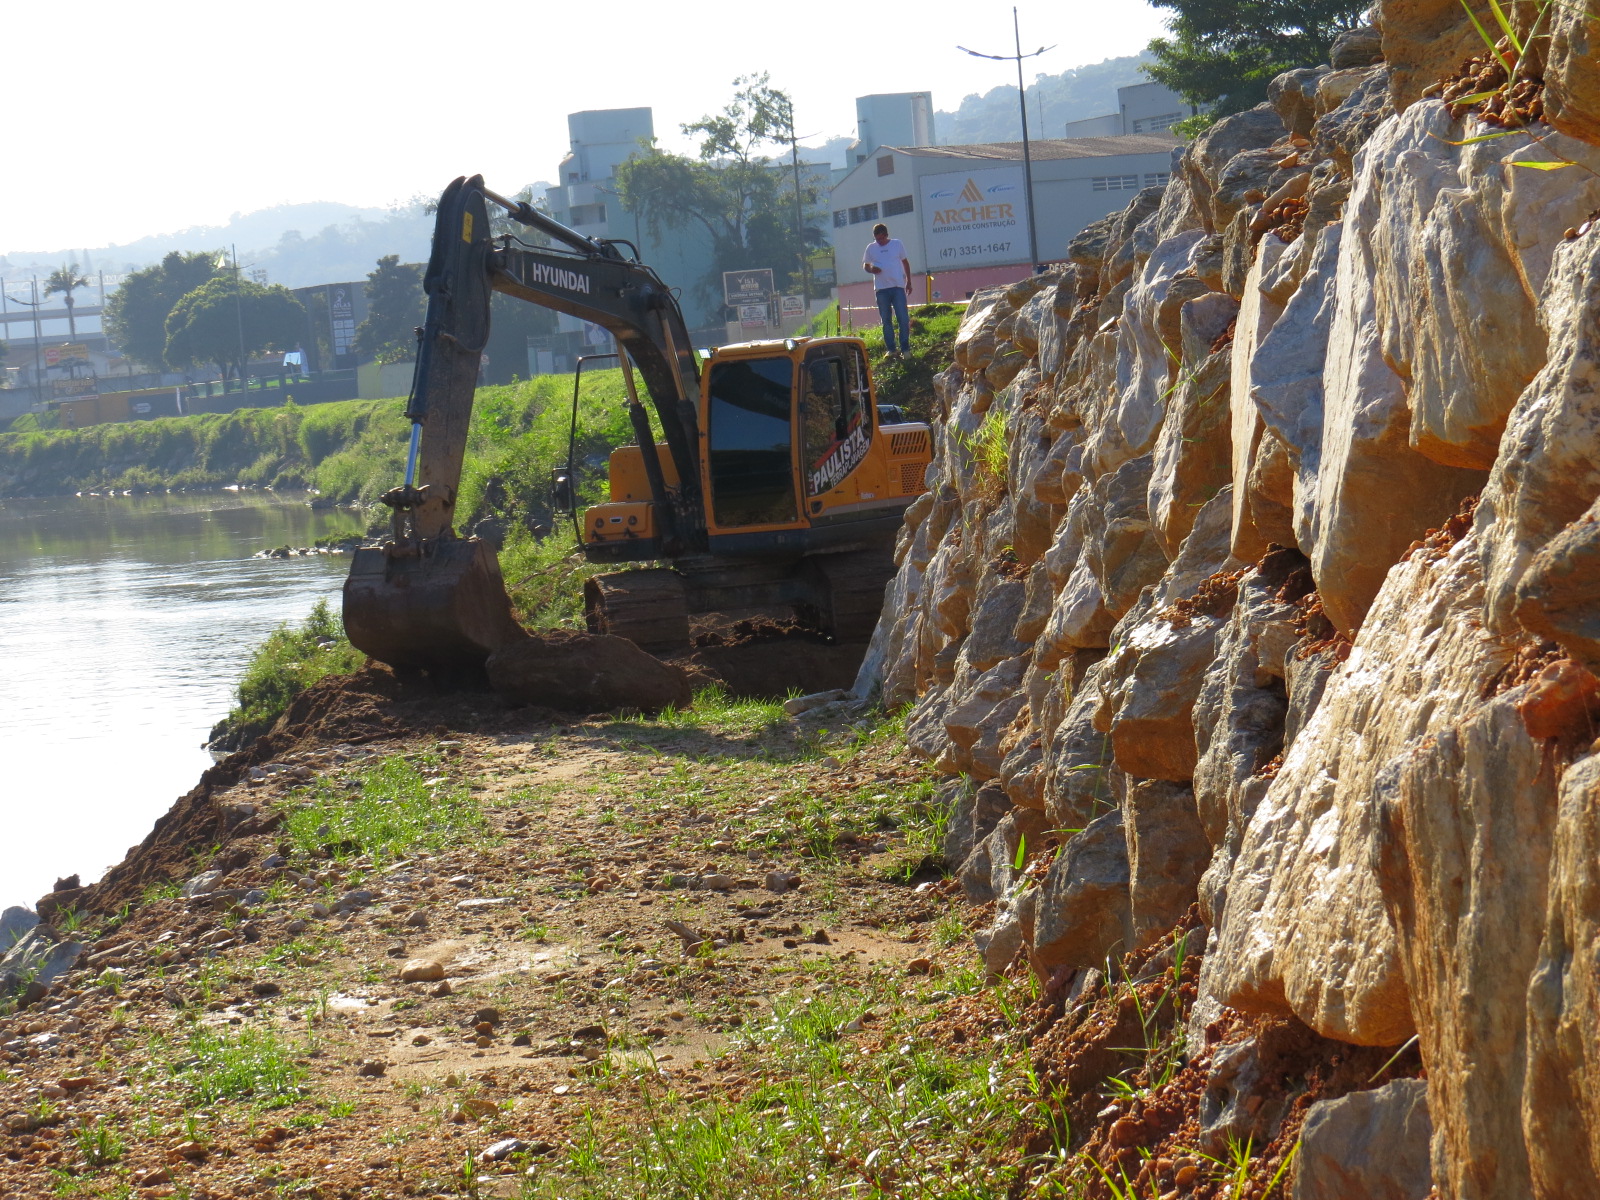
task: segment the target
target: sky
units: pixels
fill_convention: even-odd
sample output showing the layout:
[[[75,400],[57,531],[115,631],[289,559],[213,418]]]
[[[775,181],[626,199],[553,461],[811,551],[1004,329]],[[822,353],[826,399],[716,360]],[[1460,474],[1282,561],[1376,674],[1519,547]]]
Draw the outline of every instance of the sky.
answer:
[[[725,105],[736,76],[765,72],[794,98],[797,125],[813,144],[854,131],[854,96],[929,89],[936,109],[955,110],[963,96],[1016,81],[1014,64],[968,57],[956,45],[991,53],[1013,52],[1012,6],[964,0],[886,0],[864,5],[598,2],[525,5],[419,4],[410,0],[278,0],[269,5],[163,0],[146,5],[86,0],[68,7],[18,0],[6,16],[7,186],[0,190],[0,253],[120,244],[282,204],[321,200],[380,207],[438,194],[455,175],[481,173],[490,187],[508,194],[537,179],[552,179],[567,147],[566,113],[585,109],[652,106],[658,139],[669,149],[690,150],[677,126]],[[1056,47],[1023,65],[1027,79],[1137,52],[1162,31],[1162,14],[1139,0],[1019,5],[1023,51]]]

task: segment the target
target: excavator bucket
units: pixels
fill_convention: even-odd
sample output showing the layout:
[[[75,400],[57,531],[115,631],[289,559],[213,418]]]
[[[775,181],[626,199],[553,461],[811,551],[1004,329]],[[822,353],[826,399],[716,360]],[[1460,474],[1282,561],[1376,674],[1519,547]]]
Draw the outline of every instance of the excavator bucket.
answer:
[[[528,636],[514,618],[495,552],[489,544],[477,538],[443,538],[427,542],[419,553],[396,553],[393,544],[357,549],[343,590],[343,618],[349,640],[364,653],[391,666],[454,673],[479,668],[494,650]]]
[[[448,675],[475,672],[495,649],[527,637],[514,618],[493,547],[477,538],[458,538],[451,528],[482,348],[488,337],[490,285],[486,265],[490,232],[481,177],[454,181],[440,199],[431,255],[423,286],[430,298],[425,325],[420,331],[418,367],[406,414],[413,422],[412,456],[404,486],[387,492],[382,500],[395,510],[394,534],[380,545],[357,550],[344,587],[344,623],[351,642],[369,656],[398,668],[421,668]]]

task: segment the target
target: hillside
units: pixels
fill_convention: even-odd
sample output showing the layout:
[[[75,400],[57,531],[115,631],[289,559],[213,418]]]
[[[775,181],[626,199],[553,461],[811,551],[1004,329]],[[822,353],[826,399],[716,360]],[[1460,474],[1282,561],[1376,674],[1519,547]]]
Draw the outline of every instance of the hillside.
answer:
[[[1041,73],[1027,83],[1029,130],[1032,137],[1060,137],[1064,123],[1117,111],[1116,88],[1150,82],[1139,67],[1150,59],[1142,54],[1112,59],[1060,73]],[[1003,84],[984,93],[967,94],[953,112],[939,111],[934,117],[937,144],[950,145],[1020,141],[1020,119],[1016,86]]]

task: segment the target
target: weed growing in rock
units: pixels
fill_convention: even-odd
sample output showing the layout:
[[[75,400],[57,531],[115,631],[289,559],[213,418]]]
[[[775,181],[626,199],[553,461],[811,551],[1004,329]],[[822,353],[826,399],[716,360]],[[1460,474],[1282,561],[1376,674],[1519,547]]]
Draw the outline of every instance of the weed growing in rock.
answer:
[[[428,756],[398,756],[385,757],[357,774],[295,793],[302,801],[285,821],[286,834],[298,850],[304,853],[344,858],[365,853],[377,867],[421,850],[436,850],[467,835],[480,835],[486,824],[479,800],[435,770],[436,760]]]
[[[1530,126],[1543,120],[1543,81],[1535,65],[1544,55],[1534,52],[1535,42],[1551,39],[1545,21],[1557,0],[1537,0],[1535,20],[1520,35],[1499,0],[1488,0],[1490,16],[1496,29],[1503,35],[1497,38],[1467,0],[1459,0],[1487,53],[1467,61],[1455,79],[1441,81],[1431,86],[1423,95],[1439,95],[1454,119],[1471,112],[1494,131],[1448,143],[1461,147],[1521,133],[1553,155],[1549,160],[1501,159],[1506,166],[1552,171],[1576,166],[1590,175],[1596,174],[1592,169],[1563,155]]]
[[[991,504],[999,501],[1007,489],[1009,459],[1009,412],[1003,404],[997,403],[990,408],[977,432],[969,438],[956,437],[972,460],[978,497],[981,501]]]
[[[91,1124],[82,1126],[74,1132],[74,1139],[86,1165],[93,1169],[116,1164],[123,1156],[127,1147],[115,1129],[102,1120],[98,1120]]]
[[[153,1058],[167,1063],[169,1072],[184,1090],[186,1106],[198,1109],[226,1101],[249,1101],[264,1109],[280,1108],[300,1099],[305,1070],[295,1062],[294,1052],[274,1031],[243,1026],[235,1031],[195,1025],[181,1044],[151,1046]]]

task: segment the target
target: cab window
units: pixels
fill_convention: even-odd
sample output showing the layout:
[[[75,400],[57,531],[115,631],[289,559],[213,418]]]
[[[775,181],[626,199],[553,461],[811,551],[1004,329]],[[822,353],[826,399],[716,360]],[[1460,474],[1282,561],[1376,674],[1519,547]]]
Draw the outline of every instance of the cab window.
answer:
[[[834,488],[861,460],[873,435],[866,370],[859,348],[848,345],[826,345],[811,348],[801,366],[804,410],[804,459],[807,495],[816,495]]]
[[[708,385],[708,439],[712,510],[716,524],[722,527],[791,523],[798,519],[792,461],[791,405],[793,385],[793,362],[789,358],[751,359],[716,364],[711,370]]]

